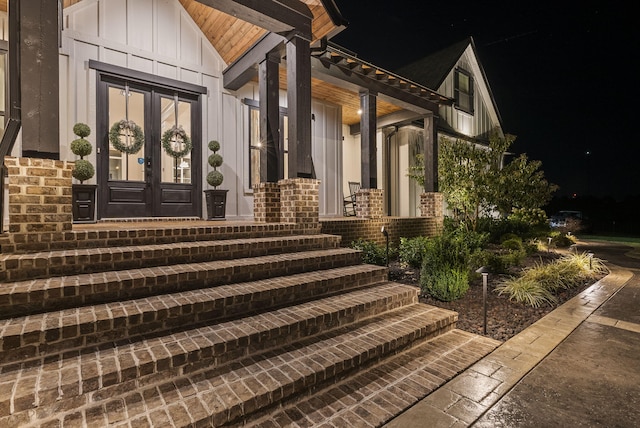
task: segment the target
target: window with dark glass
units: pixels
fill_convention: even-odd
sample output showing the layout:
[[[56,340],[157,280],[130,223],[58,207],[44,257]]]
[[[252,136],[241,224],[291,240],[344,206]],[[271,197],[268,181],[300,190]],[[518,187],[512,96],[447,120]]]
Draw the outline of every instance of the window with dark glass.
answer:
[[[262,149],[262,143],[260,139],[260,115],[258,106],[249,105],[249,114],[249,167],[250,187],[252,188],[254,184],[260,183],[260,153]],[[284,153],[282,161],[284,168],[284,178],[288,178],[288,118],[285,108],[280,108],[280,118],[279,122],[280,128],[280,141],[279,143],[280,151]]]
[[[469,73],[461,69],[455,69],[455,86],[454,88],[455,104],[457,108],[473,115],[474,111],[473,77]]]

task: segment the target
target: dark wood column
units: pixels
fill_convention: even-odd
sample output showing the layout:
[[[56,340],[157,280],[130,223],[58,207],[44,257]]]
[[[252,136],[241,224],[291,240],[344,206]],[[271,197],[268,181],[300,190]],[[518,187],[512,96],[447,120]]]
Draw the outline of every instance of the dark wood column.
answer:
[[[281,155],[279,148],[280,135],[279,122],[279,68],[280,58],[278,54],[274,53],[270,53],[266,57],[259,65],[260,127],[260,139],[262,146],[260,152],[260,182],[276,182],[283,177],[283,173],[284,169]]]
[[[9,8],[20,2],[19,30],[20,50],[22,145],[23,156],[59,159],[59,46],[58,9],[59,1],[45,0],[16,0],[10,2]]]
[[[360,92],[360,104],[362,112],[360,120],[361,138],[361,184],[362,188],[377,189],[377,170],[376,137],[377,124],[376,111],[376,96],[367,90]]]
[[[314,178],[314,174],[311,153],[311,76],[310,41],[294,35],[286,44],[287,79],[288,119],[288,172],[289,178]]]
[[[424,188],[424,192],[438,192],[438,152],[437,129],[436,123],[437,119],[433,114],[423,117],[424,125],[424,171],[425,175]]]

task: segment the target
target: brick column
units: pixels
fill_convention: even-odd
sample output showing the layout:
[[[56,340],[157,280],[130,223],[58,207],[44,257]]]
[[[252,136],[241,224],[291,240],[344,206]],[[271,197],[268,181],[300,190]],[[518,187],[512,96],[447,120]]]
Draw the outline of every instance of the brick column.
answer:
[[[280,180],[278,183],[280,187],[281,197],[281,222],[294,223],[301,225],[305,229],[315,229],[319,228],[319,181],[314,179],[299,178]]]
[[[443,230],[444,222],[444,216],[443,197],[442,193],[436,192],[425,192],[421,194],[421,201],[420,208],[422,217],[430,218],[434,220],[433,228],[437,231]]]
[[[379,219],[383,217],[383,189],[361,189],[356,194],[356,217],[360,218]]]
[[[72,176],[73,162],[57,161],[44,159],[5,157],[5,164],[8,168],[9,180],[9,198],[10,232],[15,233],[48,232],[60,232],[72,229]]]
[[[277,183],[269,182],[264,182],[253,185],[254,205],[254,219],[256,222],[267,223],[275,223],[280,222],[281,214],[281,203],[280,188]]]

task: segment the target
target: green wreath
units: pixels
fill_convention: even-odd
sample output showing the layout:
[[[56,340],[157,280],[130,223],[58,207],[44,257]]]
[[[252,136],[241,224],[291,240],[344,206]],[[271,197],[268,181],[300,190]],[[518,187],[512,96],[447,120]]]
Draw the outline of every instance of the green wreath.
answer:
[[[190,139],[182,127],[173,126],[173,127],[166,131],[163,135],[161,140],[163,148],[168,155],[174,158],[181,158],[190,153],[192,148],[192,144]],[[181,142],[183,145],[183,149],[179,151],[173,149],[172,144],[175,140],[176,145]]]
[[[112,146],[118,151],[129,154],[134,154],[139,152],[144,143],[145,139],[143,131],[134,121],[121,120],[114,123],[111,127],[109,133],[109,140]],[[123,131],[127,131],[133,138],[133,143],[130,145],[126,145],[122,143],[121,138]]]

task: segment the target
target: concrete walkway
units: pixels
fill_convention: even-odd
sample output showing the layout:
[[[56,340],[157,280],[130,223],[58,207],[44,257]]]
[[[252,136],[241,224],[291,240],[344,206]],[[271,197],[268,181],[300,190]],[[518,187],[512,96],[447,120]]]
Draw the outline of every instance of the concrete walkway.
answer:
[[[610,274],[503,344],[490,354],[387,424],[386,428],[438,427],[503,427],[603,426],[632,427],[640,426],[640,277],[630,270],[639,267],[638,262],[624,257],[618,245],[611,249],[601,244],[595,251],[596,257],[625,264],[628,268],[608,263]],[[599,244],[581,243],[581,247],[590,248]]]

